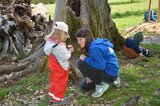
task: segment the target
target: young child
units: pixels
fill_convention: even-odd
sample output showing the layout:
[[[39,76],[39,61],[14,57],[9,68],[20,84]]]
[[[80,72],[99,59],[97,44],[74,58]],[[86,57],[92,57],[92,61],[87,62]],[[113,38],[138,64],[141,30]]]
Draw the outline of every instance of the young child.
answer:
[[[143,36],[144,37],[142,32],[137,32],[133,37],[133,38],[130,37],[126,38],[125,43],[125,47],[124,45],[123,51],[126,56],[131,59],[134,59],[140,56],[144,56],[149,57],[151,56],[151,51],[140,46],[140,42],[144,41],[143,40]]]
[[[68,26],[66,23],[62,22],[55,22],[55,24],[52,31],[46,38],[46,43],[44,48],[44,52],[49,56],[49,60],[50,78],[50,89],[48,94],[51,99],[52,99],[54,104],[61,104],[59,105],[67,104],[68,101],[67,98],[64,98],[66,91],[67,84],[68,80],[69,72],[69,61],[68,61],[71,56],[72,51],[73,53],[73,48],[70,44],[71,47],[67,48],[65,42],[69,36],[68,33]]]

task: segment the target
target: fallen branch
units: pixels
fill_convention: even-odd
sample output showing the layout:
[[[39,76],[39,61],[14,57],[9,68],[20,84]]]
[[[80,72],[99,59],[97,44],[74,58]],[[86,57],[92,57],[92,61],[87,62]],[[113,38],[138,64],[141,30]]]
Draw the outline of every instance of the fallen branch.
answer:
[[[26,61],[28,62],[16,64],[6,65],[0,65],[0,75],[5,74],[9,74],[13,72],[17,72],[22,70],[26,68],[28,65],[29,63],[30,65],[31,61]]]
[[[30,73],[36,72],[37,71],[39,67],[37,66],[40,66],[41,62],[37,61],[31,61],[33,62],[29,61],[32,63],[27,63],[27,64],[20,62],[22,63],[18,65],[24,64],[29,66],[23,66],[26,67],[22,70],[19,70],[19,72],[13,72],[7,75],[4,75],[0,77],[0,82],[3,82],[11,80],[18,79],[18,78],[29,74]]]

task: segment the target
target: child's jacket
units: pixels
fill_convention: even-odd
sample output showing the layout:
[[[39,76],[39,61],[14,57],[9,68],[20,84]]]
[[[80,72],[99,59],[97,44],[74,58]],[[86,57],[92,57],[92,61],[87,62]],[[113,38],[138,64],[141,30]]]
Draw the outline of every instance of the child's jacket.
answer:
[[[50,55],[50,53],[55,56],[55,57],[59,63],[63,68],[63,69],[67,70],[69,67],[69,61],[68,61],[71,56],[71,52],[68,50],[67,49],[65,45],[65,43],[61,43],[57,44],[50,40],[48,40],[45,45],[44,49],[44,53],[45,51],[46,55]]]

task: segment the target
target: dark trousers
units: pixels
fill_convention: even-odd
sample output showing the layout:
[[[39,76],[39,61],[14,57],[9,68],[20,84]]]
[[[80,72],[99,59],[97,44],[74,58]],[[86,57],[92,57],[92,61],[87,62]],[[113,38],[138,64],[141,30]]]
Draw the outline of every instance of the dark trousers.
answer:
[[[84,77],[87,77],[91,79],[96,85],[100,85],[102,83],[100,82],[113,83],[116,79],[117,77],[112,76],[108,74],[101,70],[98,70],[92,67],[85,62],[80,60],[78,60],[77,65],[78,70],[82,73]]]

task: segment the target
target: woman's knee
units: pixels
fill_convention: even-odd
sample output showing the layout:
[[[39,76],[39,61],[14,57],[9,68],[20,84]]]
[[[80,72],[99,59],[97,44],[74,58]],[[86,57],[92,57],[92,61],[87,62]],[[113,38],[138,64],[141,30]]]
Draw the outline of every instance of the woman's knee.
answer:
[[[83,66],[83,61],[79,60],[78,60],[76,64],[77,68],[80,70]]]
[[[95,83],[91,82],[93,83],[87,83],[87,78],[85,78],[80,82],[80,86],[83,91],[86,91],[91,90],[95,88]]]

